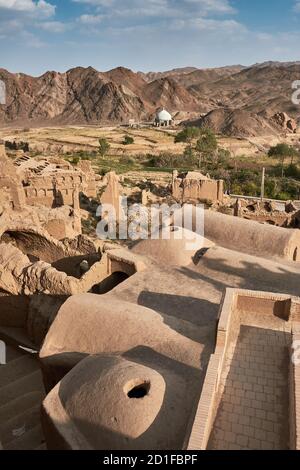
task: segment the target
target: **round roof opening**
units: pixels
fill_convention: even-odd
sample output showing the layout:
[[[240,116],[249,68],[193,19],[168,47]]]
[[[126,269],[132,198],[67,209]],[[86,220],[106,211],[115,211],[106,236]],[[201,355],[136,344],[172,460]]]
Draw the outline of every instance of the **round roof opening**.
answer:
[[[150,382],[149,380],[145,380],[135,379],[137,380],[133,380],[126,384],[124,388],[124,392],[125,392],[128,398],[135,399],[139,399],[143,398],[148,395],[150,388]]]

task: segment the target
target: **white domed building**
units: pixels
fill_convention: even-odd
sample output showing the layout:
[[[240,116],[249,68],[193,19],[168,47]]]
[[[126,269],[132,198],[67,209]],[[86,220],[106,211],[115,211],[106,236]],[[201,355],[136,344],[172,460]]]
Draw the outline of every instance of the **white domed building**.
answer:
[[[170,113],[163,108],[163,109],[157,112],[154,125],[158,127],[164,126],[168,126],[172,124],[172,117]]]

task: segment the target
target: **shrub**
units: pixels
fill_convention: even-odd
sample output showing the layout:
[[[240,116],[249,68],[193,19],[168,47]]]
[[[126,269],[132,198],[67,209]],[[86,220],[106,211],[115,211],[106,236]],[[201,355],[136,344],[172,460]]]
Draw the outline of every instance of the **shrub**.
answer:
[[[195,127],[187,127],[176,135],[175,139],[175,143],[179,143],[182,142],[190,144],[200,135],[200,129]]]
[[[126,135],[125,134],[124,139],[122,143],[124,145],[129,145],[134,144],[134,138],[128,135]]]
[[[148,166],[159,168],[194,168],[195,164],[194,165],[193,154],[192,149],[187,148],[183,155],[179,155],[166,152],[163,152],[158,155],[159,156],[151,155],[148,156],[149,160],[147,161]]]

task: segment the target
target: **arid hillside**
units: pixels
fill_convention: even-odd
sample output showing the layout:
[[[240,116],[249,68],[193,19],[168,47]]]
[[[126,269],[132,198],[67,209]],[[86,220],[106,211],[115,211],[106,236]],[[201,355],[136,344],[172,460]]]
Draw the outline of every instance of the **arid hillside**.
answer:
[[[297,121],[285,113],[276,113],[270,116],[267,112],[255,113],[242,109],[217,108],[199,119],[195,120],[191,120],[186,123],[187,125],[211,129],[218,134],[243,138],[253,137],[276,136],[281,134],[296,133],[297,127]]]
[[[223,109],[227,119],[229,110],[239,113],[232,120],[238,120],[240,116],[248,116],[246,120],[255,125],[248,135],[255,135],[257,126],[267,130],[271,125],[273,134],[281,130],[269,122],[276,113],[287,113],[292,119],[300,120],[300,107],[292,103],[292,82],[300,78],[300,63],[271,63],[257,64],[247,68],[239,65],[212,69],[198,69],[191,67],[163,72],[136,73],[122,66],[107,72],[100,72],[92,68],[76,68],[63,73],[50,71],[39,77],[33,77],[23,74],[13,74],[0,68],[0,79],[4,81],[6,86],[6,105],[0,105],[0,125],[30,126],[81,124],[113,124],[128,123],[129,119],[140,120],[152,120],[157,109],[165,106],[178,120],[203,116],[215,110]],[[228,134],[233,135],[237,126],[225,125]]]

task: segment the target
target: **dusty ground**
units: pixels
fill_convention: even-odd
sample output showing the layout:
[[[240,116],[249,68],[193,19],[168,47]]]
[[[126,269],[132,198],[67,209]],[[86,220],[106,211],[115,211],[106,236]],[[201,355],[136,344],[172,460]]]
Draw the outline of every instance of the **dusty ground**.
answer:
[[[299,144],[300,140],[300,131],[296,134],[288,134],[284,137],[280,136],[277,137],[273,136],[256,137],[246,138],[224,137],[219,137],[219,142],[220,146],[230,151],[233,157],[235,157],[243,155],[247,157],[258,155],[268,152],[270,146],[274,146],[281,142],[285,142],[291,145],[295,145]]]
[[[0,129],[0,138],[6,140],[15,141],[25,141],[30,143],[30,148],[42,151],[49,149],[56,150],[63,152],[69,152],[82,150],[90,151],[98,149],[98,142],[100,138],[106,138],[109,142],[111,146],[111,154],[117,155],[128,154],[138,154],[157,153],[166,151],[174,153],[181,153],[184,148],[184,144],[174,144],[174,137],[176,131],[151,128],[132,129],[121,127],[101,127],[88,126],[84,127],[73,127],[51,128],[50,127],[34,129],[10,129],[8,128]],[[125,146],[122,143],[126,134],[128,134],[134,138],[134,144]]]
[[[182,153],[185,144],[174,144],[174,136],[178,130],[149,128],[133,129],[123,127],[71,126],[65,127],[50,127],[26,129],[20,129],[4,128],[0,129],[0,139],[15,141],[13,140],[29,142],[31,148],[40,151],[54,150],[59,152],[86,151],[97,150],[99,138],[105,138],[111,143],[111,155],[132,155],[141,154],[167,152],[178,154]],[[278,138],[269,136],[246,139],[230,137],[219,137],[219,142],[220,146],[229,150],[234,157],[242,155],[249,156],[254,156],[267,151],[270,145],[275,145],[282,141],[286,141],[290,144],[296,144],[300,142],[300,133],[296,134],[289,134],[284,138]],[[124,146],[122,142],[126,133],[134,138],[135,142],[131,145]]]

